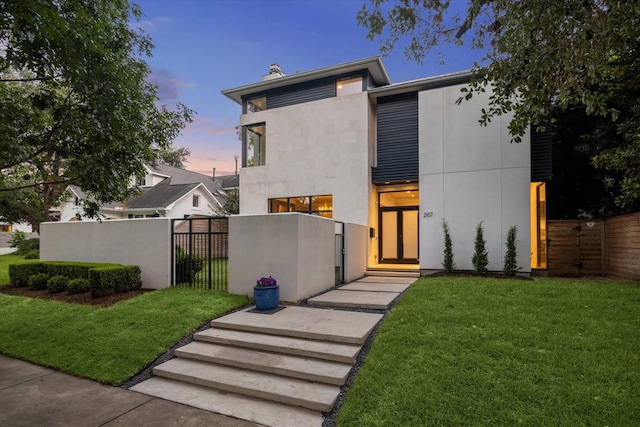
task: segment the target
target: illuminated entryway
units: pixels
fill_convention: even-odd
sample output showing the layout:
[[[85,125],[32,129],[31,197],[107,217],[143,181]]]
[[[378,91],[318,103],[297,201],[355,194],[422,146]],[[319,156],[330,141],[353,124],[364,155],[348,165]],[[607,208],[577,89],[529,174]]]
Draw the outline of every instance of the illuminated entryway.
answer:
[[[547,269],[547,234],[546,211],[546,184],[543,182],[532,182],[530,185],[530,207],[531,211],[530,215],[531,221],[530,227],[531,233],[531,268],[536,269]]]
[[[418,222],[419,190],[403,190],[401,191],[379,192],[379,224],[380,228],[379,251],[380,263],[391,264],[397,263],[418,264],[418,253],[419,243]]]

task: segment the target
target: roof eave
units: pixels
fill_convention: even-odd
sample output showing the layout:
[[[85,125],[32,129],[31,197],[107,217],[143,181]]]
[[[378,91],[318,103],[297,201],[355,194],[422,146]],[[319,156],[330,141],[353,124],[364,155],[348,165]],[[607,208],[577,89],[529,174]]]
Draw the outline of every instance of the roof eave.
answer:
[[[420,91],[469,83],[473,72],[469,70],[453,73],[419,79],[402,82],[396,84],[375,88],[368,91],[369,97],[373,99],[380,97],[394,95],[414,91]]]
[[[330,76],[352,72],[367,68],[378,85],[386,85],[391,84],[391,80],[380,57],[376,56],[327,67],[274,79],[251,84],[221,91],[222,94],[239,104],[242,104],[242,96],[266,91],[272,89],[312,80]]]

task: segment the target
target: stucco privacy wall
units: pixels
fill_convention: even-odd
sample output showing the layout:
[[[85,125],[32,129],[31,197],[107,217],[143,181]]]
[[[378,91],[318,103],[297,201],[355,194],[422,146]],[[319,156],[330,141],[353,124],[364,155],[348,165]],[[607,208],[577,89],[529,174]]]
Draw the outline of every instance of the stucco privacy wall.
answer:
[[[475,230],[478,223],[483,221],[484,235],[489,257],[489,270],[502,271],[507,230],[515,224],[518,228],[518,264],[522,272],[530,272],[529,219],[530,149],[529,134],[525,135],[521,143],[512,143],[508,130],[509,116],[496,117],[485,127],[479,125],[481,109],[489,103],[489,94],[474,94],[472,100],[456,105],[455,101],[461,96],[460,85],[446,88],[424,91],[419,94],[420,218],[420,268],[424,270],[437,270],[442,268],[443,252],[443,239],[442,222],[444,218],[449,224],[452,236],[454,260],[458,269],[473,270],[472,258],[474,251]]]
[[[334,286],[335,278],[335,221],[311,215],[295,213],[281,213],[264,215],[235,215],[229,217],[229,292],[235,294],[253,295],[253,286],[260,277],[272,275],[279,283],[281,301],[296,302]]]
[[[147,219],[112,220],[100,222],[87,221],[79,222],[51,222],[42,224],[40,232],[40,259],[44,261],[69,261],[111,263],[140,266],[142,272],[143,288],[158,289],[170,286],[170,275],[171,269],[170,258],[171,220],[167,218],[151,218]]]
[[[368,233],[369,227],[362,225],[350,223],[344,223],[344,281],[349,282],[364,276],[367,266],[367,249]]]
[[[333,219],[361,224],[368,224],[368,195],[370,179],[369,131],[370,109],[368,95],[364,92],[248,114],[241,116],[241,125],[265,122],[266,126],[266,164],[262,166],[245,167],[240,170],[240,214],[263,214],[268,212],[268,198],[322,195],[333,195]]]

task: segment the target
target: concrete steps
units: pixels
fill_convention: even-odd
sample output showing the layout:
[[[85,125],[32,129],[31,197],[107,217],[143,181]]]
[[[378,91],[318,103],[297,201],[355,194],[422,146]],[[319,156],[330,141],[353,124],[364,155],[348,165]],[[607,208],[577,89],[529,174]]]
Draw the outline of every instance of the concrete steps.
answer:
[[[195,340],[266,351],[314,358],[319,359],[354,364],[361,347],[356,344],[346,344],[312,340],[282,336],[232,330],[228,329],[216,329],[212,328],[193,335]]]
[[[158,376],[204,386],[215,389],[301,407],[313,410],[327,412],[331,410],[340,392],[340,387],[331,385],[292,378],[287,378],[276,375],[254,371],[248,372],[247,370],[177,357],[154,368],[153,373]]]
[[[420,278],[420,270],[393,269],[379,268],[370,268],[365,271],[365,276],[393,277],[394,278],[406,277],[413,278]]]
[[[145,394],[195,407],[217,413],[267,426],[290,427],[321,427],[323,420],[322,413],[304,408],[252,397],[221,391],[207,387],[160,377],[154,377],[137,385],[131,389]]]
[[[194,342],[176,350],[175,355],[180,358],[196,360],[261,372],[276,374],[281,376],[336,385],[343,385],[352,367],[348,364],[310,358],[301,357],[242,348],[237,348],[205,342]]]
[[[322,413],[331,411],[366,339],[384,315],[378,314],[292,306],[288,306],[272,314],[254,313],[247,309],[213,320],[211,329],[195,334],[193,342],[176,350],[175,358],[153,368],[154,377],[135,386],[131,390],[270,426],[321,426],[323,421]]]

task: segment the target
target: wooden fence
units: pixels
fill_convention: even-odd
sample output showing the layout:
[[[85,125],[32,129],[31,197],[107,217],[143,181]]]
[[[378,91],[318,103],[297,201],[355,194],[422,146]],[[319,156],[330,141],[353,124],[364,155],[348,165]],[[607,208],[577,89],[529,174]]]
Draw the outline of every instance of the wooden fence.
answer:
[[[556,220],[547,222],[548,268],[550,276],[604,276],[624,280],[640,280],[640,213],[636,213],[602,220]]]
[[[605,268],[603,273],[608,277],[618,279],[640,281],[640,213],[633,214],[610,218],[605,221],[604,240],[603,238]]]

